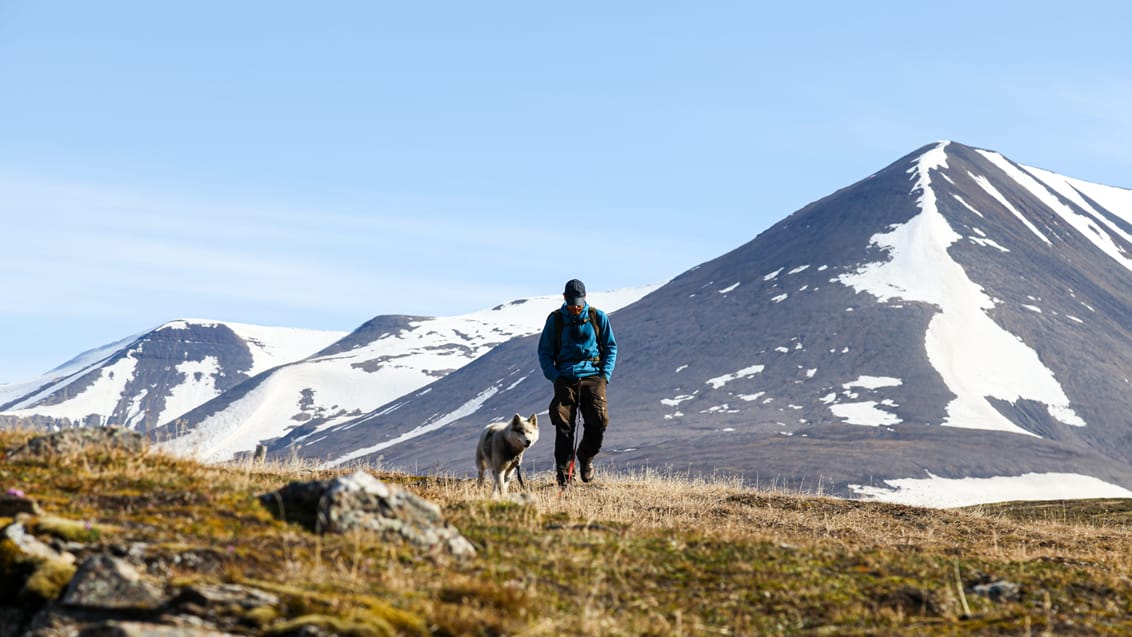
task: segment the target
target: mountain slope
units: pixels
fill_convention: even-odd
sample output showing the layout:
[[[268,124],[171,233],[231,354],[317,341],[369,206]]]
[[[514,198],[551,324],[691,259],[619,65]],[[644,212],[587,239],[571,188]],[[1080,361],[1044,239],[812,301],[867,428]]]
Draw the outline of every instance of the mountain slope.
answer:
[[[343,332],[257,326],[239,323],[201,320],[177,320],[114,344],[88,352],[40,379],[6,389],[0,409],[0,417],[50,424],[122,425],[133,428],[154,428],[215,397],[264,370],[305,357],[343,337]]]
[[[229,459],[236,453],[252,451],[258,443],[290,434],[310,437],[424,386],[482,356],[498,344],[540,330],[549,307],[562,301],[559,295],[512,301],[490,309],[453,317],[379,316],[313,356],[273,369],[247,381],[156,430],[153,435],[167,450],[213,461]],[[612,309],[631,303],[658,287],[651,286],[591,294]]]
[[[1132,436],[1126,420],[1132,363],[1132,193],[1019,165],[998,154],[950,142],[924,146],[866,179],[802,208],[740,248],[694,268],[612,317],[620,348],[617,371],[609,388],[612,422],[599,466],[659,466],[740,474],[752,480],[818,484],[845,496],[869,486],[887,488],[886,480],[1074,473],[1132,488]],[[505,343],[474,363],[417,392],[352,421],[329,427],[315,440],[292,436],[276,444],[276,453],[296,453],[335,464],[378,459],[387,466],[467,473],[479,428],[517,412],[545,412],[551,389],[537,368],[534,336]],[[528,462],[549,469],[551,442],[530,450]]]

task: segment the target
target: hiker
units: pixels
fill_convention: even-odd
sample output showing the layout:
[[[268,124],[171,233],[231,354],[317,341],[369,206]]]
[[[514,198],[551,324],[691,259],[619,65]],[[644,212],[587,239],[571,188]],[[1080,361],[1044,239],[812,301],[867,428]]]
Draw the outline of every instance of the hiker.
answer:
[[[594,479],[593,459],[601,449],[604,433],[609,421],[606,396],[606,389],[616,362],[617,347],[607,314],[587,304],[585,286],[581,280],[572,279],[565,284],[563,305],[547,317],[538,345],[538,357],[544,376],[554,383],[554,395],[549,407],[549,417],[555,428],[555,457],[557,484],[564,489],[573,477],[575,458],[578,464],[581,478],[585,483]],[[575,450],[576,416],[580,410],[584,423],[584,433]]]

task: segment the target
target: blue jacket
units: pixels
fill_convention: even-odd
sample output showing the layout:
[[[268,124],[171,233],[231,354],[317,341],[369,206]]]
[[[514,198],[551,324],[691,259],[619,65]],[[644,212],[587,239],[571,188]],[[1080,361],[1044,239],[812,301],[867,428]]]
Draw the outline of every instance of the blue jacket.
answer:
[[[601,338],[599,343],[590,319],[590,305],[586,305],[578,317],[571,316],[564,302],[560,309],[555,311],[562,315],[562,328],[559,351],[555,351],[555,312],[548,316],[539,341],[538,350],[539,363],[546,378],[553,381],[563,376],[568,378],[577,379],[600,375],[608,381],[611,377],[616,363],[617,347],[614,335],[607,317],[603,311],[594,308]]]

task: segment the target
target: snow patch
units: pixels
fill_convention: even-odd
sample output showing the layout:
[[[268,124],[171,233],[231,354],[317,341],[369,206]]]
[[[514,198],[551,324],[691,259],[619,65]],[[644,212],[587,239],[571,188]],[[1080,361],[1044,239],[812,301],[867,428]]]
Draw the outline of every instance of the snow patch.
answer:
[[[694,398],[694,394],[689,395],[679,395],[674,397],[670,399],[661,399],[660,401],[662,405],[675,407]]]
[[[865,401],[854,403],[839,403],[831,405],[830,409],[833,414],[848,424],[864,426],[882,426],[898,424],[902,422],[896,415],[879,408],[877,401]]]
[[[994,502],[1102,498],[1132,498],[1132,491],[1090,476],[1067,473],[1029,473],[1017,476],[1001,476],[985,478],[943,478],[928,473],[929,477],[886,480],[882,486],[849,485],[849,489],[861,499],[935,508],[963,507]]]
[[[967,237],[971,242],[984,247],[990,247],[998,250],[1004,253],[1009,253],[1010,250],[990,239],[986,238],[972,237]]]
[[[866,375],[862,375],[855,380],[843,384],[844,389],[850,389],[854,387],[860,387],[868,389],[876,389],[884,387],[893,387],[902,385],[902,380],[898,378]]]
[[[765,365],[754,365],[749,367],[744,368],[733,373],[720,376],[705,381],[705,383],[711,385],[714,389],[718,389],[730,382],[737,379],[752,376],[761,372],[765,369]]]

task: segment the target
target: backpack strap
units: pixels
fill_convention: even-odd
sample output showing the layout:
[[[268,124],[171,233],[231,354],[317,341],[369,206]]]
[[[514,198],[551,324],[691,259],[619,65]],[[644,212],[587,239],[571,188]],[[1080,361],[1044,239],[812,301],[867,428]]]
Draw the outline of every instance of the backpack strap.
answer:
[[[561,334],[563,327],[563,317],[560,309],[552,312],[551,316],[553,317],[554,325],[554,356],[557,361],[561,348]]]

